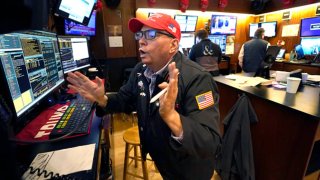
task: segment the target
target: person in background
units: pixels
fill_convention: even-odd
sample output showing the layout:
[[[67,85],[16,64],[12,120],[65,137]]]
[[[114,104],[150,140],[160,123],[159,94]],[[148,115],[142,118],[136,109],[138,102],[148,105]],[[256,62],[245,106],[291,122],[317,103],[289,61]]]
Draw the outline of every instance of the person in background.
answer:
[[[239,64],[242,69],[244,75],[253,77],[256,73],[260,67],[261,64],[264,59],[266,54],[267,48],[270,44],[265,40],[264,39],[264,34],[265,30],[263,28],[259,28],[254,32],[254,37],[250,40],[244,43],[242,46],[238,56]]]
[[[219,64],[221,60],[222,54],[220,46],[212,42],[211,41],[208,37],[208,33],[206,30],[202,29],[203,30],[198,30],[195,35],[196,39],[196,44],[191,49],[189,55],[189,59],[198,63],[208,71],[213,76],[218,76],[219,74],[219,69],[218,64]]]
[[[128,112],[137,111],[139,131],[142,151],[142,158],[145,159],[148,152],[156,165],[161,175],[165,180],[180,179],[195,179],[206,180],[210,179],[214,171],[216,152],[219,148],[221,141],[219,129],[219,96],[217,86],[209,73],[205,72],[201,66],[187,59],[182,53],[178,51],[181,34],[179,24],[169,15],[159,13],[151,16],[146,20],[134,18],[129,21],[129,29],[135,34],[135,38],[138,42],[141,61],[134,68],[126,84],[122,86],[117,94],[105,94],[102,80],[96,77],[96,83],[92,82],[85,76],[78,72],[73,73],[69,73],[67,79],[70,83],[69,87],[77,91],[81,95],[92,102],[97,102],[96,113],[101,115],[106,113],[115,112]],[[154,102],[150,102],[151,98],[167,87],[166,93]]]

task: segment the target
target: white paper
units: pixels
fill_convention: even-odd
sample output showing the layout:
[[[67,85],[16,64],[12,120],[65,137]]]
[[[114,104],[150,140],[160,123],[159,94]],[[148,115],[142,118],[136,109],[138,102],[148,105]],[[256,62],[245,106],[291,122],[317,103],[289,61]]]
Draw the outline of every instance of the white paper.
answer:
[[[123,47],[123,40],[122,36],[109,36],[109,47]]]
[[[285,37],[298,36],[299,28],[299,24],[294,24],[290,25],[284,25],[282,29],[282,37]]]
[[[30,165],[30,167],[39,168],[42,173],[45,169],[48,173],[53,172],[54,174],[59,173],[60,176],[69,174],[81,171],[88,170],[92,169],[93,158],[94,156],[95,144],[85,145],[76,147],[43,153],[39,153],[34,159]],[[30,174],[30,170],[27,170],[22,177],[22,179],[27,180],[36,180],[49,179],[44,177],[44,174],[38,177],[37,173]]]

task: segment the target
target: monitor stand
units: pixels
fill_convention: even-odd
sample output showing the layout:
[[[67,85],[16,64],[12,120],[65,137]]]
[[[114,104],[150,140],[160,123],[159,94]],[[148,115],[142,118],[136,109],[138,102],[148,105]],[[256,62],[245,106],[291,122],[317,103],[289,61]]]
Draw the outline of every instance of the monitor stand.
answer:
[[[268,66],[264,66],[266,67],[261,68],[256,72],[255,77],[257,76],[260,77],[267,79],[270,79],[270,68]]]

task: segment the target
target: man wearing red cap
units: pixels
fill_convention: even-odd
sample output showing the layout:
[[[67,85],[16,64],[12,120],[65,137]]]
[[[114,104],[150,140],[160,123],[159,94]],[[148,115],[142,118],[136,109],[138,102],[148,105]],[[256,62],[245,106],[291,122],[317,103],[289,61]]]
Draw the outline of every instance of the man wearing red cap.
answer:
[[[210,74],[205,71],[201,66],[187,59],[182,53],[178,51],[181,34],[179,24],[170,16],[158,13],[151,16],[146,20],[134,18],[129,21],[129,29],[135,34],[135,38],[139,43],[139,49],[141,62],[136,65],[127,82],[119,91],[116,95],[105,95],[102,81],[97,77],[97,84],[92,82],[86,77],[78,72],[69,74],[67,79],[72,85],[68,86],[77,91],[87,99],[98,103],[97,114],[112,112],[128,112],[137,111],[140,137],[143,159],[145,159],[148,152],[152,158],[164,179],[210,179],[214,170],[216,152],[220,144],[218,100],[219,101],[218,89]],[[162,89],[166,89],[165,93],[159,98],[155,98]]]

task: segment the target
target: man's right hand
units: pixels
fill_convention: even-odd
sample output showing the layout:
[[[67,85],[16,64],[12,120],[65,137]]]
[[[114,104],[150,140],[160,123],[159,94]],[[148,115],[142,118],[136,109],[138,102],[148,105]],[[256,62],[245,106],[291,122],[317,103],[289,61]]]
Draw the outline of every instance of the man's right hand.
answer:
[[[98,77],[95,78],[96,83],[92,81],[87,77],[79,72],[69,72],[68,75],[67,80],[70,84],[67,86],[77,92],[86,99],[92,102],[96,102],[100,105],[98,106],[104,107],[107,103],[107,97],[105,94],[105,90],[103,82],[103,80]]]

